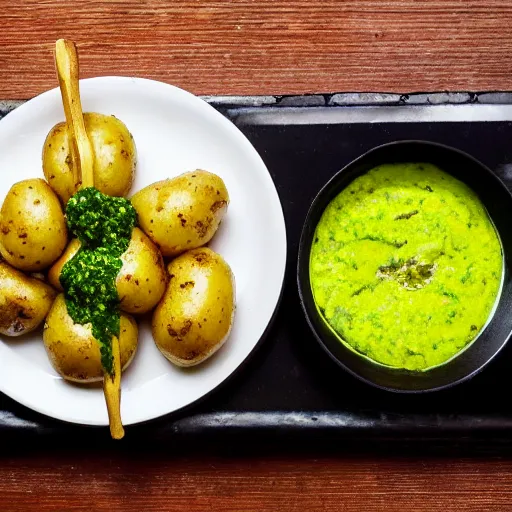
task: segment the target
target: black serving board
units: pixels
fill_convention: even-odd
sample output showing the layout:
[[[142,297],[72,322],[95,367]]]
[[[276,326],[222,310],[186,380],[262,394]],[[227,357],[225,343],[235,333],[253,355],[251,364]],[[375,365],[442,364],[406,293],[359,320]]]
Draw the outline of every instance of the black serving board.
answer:
[[[496,447],[504,451],[512,437],[512,341],[483,372],[470,381],[448,390],[421,395],[404,395],[378,390],[357,380],[340,369],[321,349],[309,329],[300,306],[296,282],[296,262],[299,237],[309,205],[318,191],[329,178],[353,159],[375,146],[396,140],[419,139],[444,143],[468,152],[496,171],[512,190],[512,121],[498,121],[396,121],[396,109],[411,109],[413,119],[428,118],[445,103],[454,103],[447,94],[437,102],[425,94],[420,114],[408,102],[410,96],[400,96],[391,107],[385,96],[360,104],[339,106],[329,97],[208,99],[222,112],[237,124],[263,158],[276,185],[283,207],[288,237],[288,261],[282,299],[266,335],[248,361],[224,384],[200,402],[180,412],[140,425],[128,427],[125,442],[134,446],[213,447],[242,447],[260,450],[270,446],[298,451],[320,448],[350,449],[360,447],[406,446],[417,443],[430,449],[441,446],[441,451],[460,443],[471,448]],[[106,428],[80,427],[41,416],[0,393],[0,438],[3,447],[12,446],[42,444],[68,448],[73,436],[82,435],[82,448],[111,442]],[[465,105],[451,105],[455,109],[477,109],[482,106],[477,95],[467,95]],[[394,122],[357,122],[358,111],[366,121],[386,117],[386,108]],[[497,94],[491,110],[511,100],[509,95]],[[486,112],[473,116],[479,119],[487,117]]]

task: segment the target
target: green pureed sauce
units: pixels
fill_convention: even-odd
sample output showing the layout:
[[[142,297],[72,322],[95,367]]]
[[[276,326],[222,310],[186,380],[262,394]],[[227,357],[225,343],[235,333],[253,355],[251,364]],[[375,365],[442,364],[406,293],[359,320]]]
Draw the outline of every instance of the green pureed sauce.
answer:
[[[60,281],[65,291],[66,303],[69,315],[76,324],[92,324],[92,333],[100,345],[102,366],[109,375],[113,373],[112,336],[119,337],[120,323],[119,301],[115,280],[123,264],[120,257],[128,248],[133,228],[136,224],[136,212],[130,202],[123,198],[106,196],[93,187],[89,187],[78,192],[67,202],[66,213],[68,226],[71,233],[81,241],[81,249],[64,266],[60,277]]]
[[[487,212],[475,193],[464,184],[432,165],[411,163],[382,165],[357,178],[327,206],[316,229],[311,251],[310,268],[311,285],[316,305],[326,321],[342,341],[356,351],[381,364],[415,371],[428,369],[448,361],[474,340],[486,324],[495,306],[502,282],[503,262],[501,243]]]

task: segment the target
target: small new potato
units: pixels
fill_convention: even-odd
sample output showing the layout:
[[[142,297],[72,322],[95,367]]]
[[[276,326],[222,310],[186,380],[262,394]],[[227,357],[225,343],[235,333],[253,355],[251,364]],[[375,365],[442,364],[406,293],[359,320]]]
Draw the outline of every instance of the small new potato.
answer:
[[[100,348],[99,344],[92,334],[90,324],[82,325],[74,323],[68,313],[64,294],[59,294],[53,303],[44,326],[43,339],[46,350],[53,367],[61,376],[67,380],[80,383],[89,383],[103,380],[104,373],[101,362]],[[120,314],[120,334],[119,338],[121,365],[123,371],[129,366],[136,352],[138,340],[138,328],[134,319],[126,314]]]
[[[116,286],[120,302],[121,310],[131,313],[145,313],[155,307],[162,297],[165,291],[168,279],[162,255],[158,249],[139,227],[132,230],[132,236],[127,250],[121,257],[123,264],[116,278]]]
[[[28,179],[14,184],[9,191],[0,210],[0,253],[7,262],[16,268],[28,272],[36,272],[44,269],[51,265],[62,253],[67,243],[67,227],[61,206],[57,197],[53,191],[43,179]]]
[[[64,289],[60,282],[60,276],[63,268],[66,262],[73,258],[73,256],[77,253],[81,246],[81,242],[77,239],[73,238],[69,243],[59,259],[54,263],[48,272],[48,280],[51,285],[56,289],[62,292]]]
[[[37,278],[29,277],[9,265],[4,261],[0,261],[0,334],[16,337],[31,332],[41,324],[51,307],[57,293],[52,287]]]
[[[165,295],[153,314],[152,327],[153,335],[156,345],[165,357],[174,364],[185,367],[199,364],[208,358],[224,344],[228,337],[232,327],[235,309],[235,286],[234,277],[230,268],[220,255],[207,248],[200,248],[185,253],[172,261],[168,266],[170,280]]]
[[[166,288],[168,278],[161,253],[149,238],[138,228],[134,228],[127,251],[121,257],[123,265],[116,278],[116,286],[120,302],[120,310],[130,313],[145,313],[153,309],[160,300]],[[64,264],[74,256],[81,246],[79,239],[73,239],[70,243],[61,257],[51,268],[48,275],[49,282],[58,290],[63,291],[60,281],[60,276]]]
[[[229,199],[228,192],[222,179],[213,173],[201,170],[197,170],[180,175],[175,178],[157,182],[146,187],[138,192],[132,197],[131,201],[137,212],[140,226],[159,248],[165,257],[172,257],[187,251],[207,244],[214,235],[227,210]]]
[[[126,196],[132,186],[137,158],[136,147],[133,138],[125,125],[117,117],[93,113],[84,113],[84,119],[85,127],[92,146],[94,157],[94,186],[103,193],[112,196]],[[46,138],[43,148],[43,172],[50,185],[65,204],[76,191],[73,176],[73,164],[70,150],[66,123],[62,122],[53,127]]]

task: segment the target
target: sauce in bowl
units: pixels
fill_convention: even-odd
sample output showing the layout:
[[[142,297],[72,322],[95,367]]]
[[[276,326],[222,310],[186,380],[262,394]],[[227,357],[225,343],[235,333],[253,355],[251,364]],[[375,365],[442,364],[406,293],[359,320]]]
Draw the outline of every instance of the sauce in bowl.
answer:
[[[503,256],[500,240],[486,210],[477,196],[468,186],[431,164],[382,164],[356,179],[328,204],[316,228],[310,255],[310,280],[315,303],[324,319],[342,342],[361,354],[382,365],[416,371],[427,370],[450,360],[476,339],[490,318],[498,298],[503,276]]]

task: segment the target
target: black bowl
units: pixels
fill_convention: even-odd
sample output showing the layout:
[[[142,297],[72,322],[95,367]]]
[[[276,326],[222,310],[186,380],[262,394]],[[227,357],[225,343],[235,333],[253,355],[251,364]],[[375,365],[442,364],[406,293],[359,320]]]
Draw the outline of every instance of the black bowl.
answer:
[[[298,260],[298,285],[301,302],[309,324],[320,344],[341,367],[362,380],[377,387],[397,392],[426,392],[448,387],[464,381],[475,375],[487,365],[505,345],[512,333],[512,283],[509,270],[509,259],[512,255],[512,230],[510,225],[512,214],[512,196],[504,185],[490,169],[466,153],[444,145],[422,141],[403,141],[388,144],[374,148],[349,164],[336,174],[320,191],[311,205],[304,225],[300,242]],[[398,162],[427,162],[435,165],[468,185],[476,192],[487,209],[500,235],[504,252],[505,273],[503,286],[498,305],[492,318],[478,338],[457,356],[442,365],[423,372],[415,372],[388,367],[374,362],[348,348],[330,329],[316,308],[311,288],[309,271],[310,251],[315,230],[323,212],[332,199],[353,180],[378,165]]]

